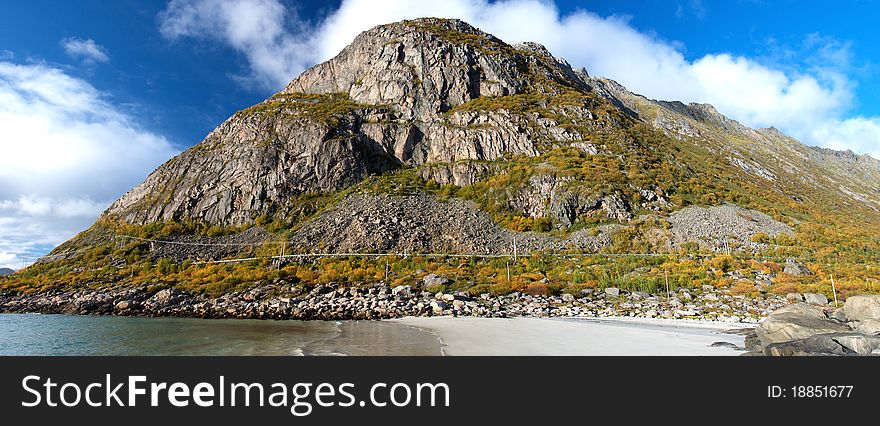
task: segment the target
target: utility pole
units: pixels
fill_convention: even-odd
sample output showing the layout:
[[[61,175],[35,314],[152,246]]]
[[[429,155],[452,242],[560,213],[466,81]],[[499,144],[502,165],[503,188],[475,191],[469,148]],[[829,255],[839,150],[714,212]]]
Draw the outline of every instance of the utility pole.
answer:
[[[278,263],[277,266],[278,270],[280,270],[285,252],[285,241],[282,241],[281,244],[280,251],[280,255],[278,259]]]
[[[513,247],[514,261],[516,262],[518,257],[516,240],[516,236],[514,236],[513,239]]]
[[[668,276],[668,270],[669,269],[665,268],[664,269],[665,282],[666,286],[667,300],[671,299],[670,298],[670,292]]]
[[[833,294],[835,305],[835,307],[838,307],[838,301],[836,292],[836,288],[833,276],[833,274],[830,274],[831,282],[832,286]]]

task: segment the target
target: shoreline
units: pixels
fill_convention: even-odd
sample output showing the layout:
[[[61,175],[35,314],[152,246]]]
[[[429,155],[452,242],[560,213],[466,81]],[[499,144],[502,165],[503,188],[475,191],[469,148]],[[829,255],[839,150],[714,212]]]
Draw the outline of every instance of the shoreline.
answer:
[[[430,317],[406,317],[387,320],[311,321],[290,320],[289,329],[285,321],[270,321],[226,319],[217,321],[193,318],[95,316],[58,314],[69,319],[52,319],[56,314],[4,314],[41,317],[38,322],[70,327],[74,324],[92,324],[86,329],[112,339],[120,339],[119,330],[134,326],[133,332],[144,329],[165,330],[170,326],[177,330],[199,330],[226,329],[242,338],[236,345],[245,354],[279,355],[277,342],[264,347],[251,345],[257,335],[241,333],[253,329],[275,329],[283,333],[276,338],[292,342],[292,355],[431,356],[734,356],[745,354],[745,337],[738,327],[743,324],[684,320],[612,318],[536,318],[532,317],[494,318],[440,316]],[[182,355],[190,354],[188,350],[205,351],[206,334],[199,332],[199,338],[167,341],[163,333],[142,335],[134,340],[154,355],[167,353]],[[102,337],[99,354],[138,355],[129,339],[122,339],[119,346],[108,350]],[[88,333],[79,337],[79,341],[88,342],[91,331],[78,327],[62,333]],[[307,337],[317,330],[323,330],[324,336]],[[64,355],[81,354],[82,347]],[[313,330],[304,336],[295,330]],[[224,346],[218,354],[231,350]],[[287,330],[295,331],[292,335],[283,334]]]
[[[211,318],[321,320],[376,320],[409,317],[430,317],[441,316],[495,318],[529,317],[544,318],[587,318],[615,321],[657,320],[729,323],[737,323],[743,328],[756,324],[770,312],[790,303],[781,296],[769,295],[752,298],[731,294],[728,290],[709,287],[676,291],[669,297],[637,292],[630,293],[615,288],[585,291],[578,295],[532,295],[518,292],[505,295],[480,294],[472,295],[464,291],[430,293],[409,285],[393,287],[383,283],[351,287],[341,284],[320,285],[308,289],[284,283],[274,283],[251,289],[229,293],[216,297],[186,292],[173,287],[159,290],[154,287],[81,288],[34,293],[0,293],[0,313],[48,313],[100,315]]]

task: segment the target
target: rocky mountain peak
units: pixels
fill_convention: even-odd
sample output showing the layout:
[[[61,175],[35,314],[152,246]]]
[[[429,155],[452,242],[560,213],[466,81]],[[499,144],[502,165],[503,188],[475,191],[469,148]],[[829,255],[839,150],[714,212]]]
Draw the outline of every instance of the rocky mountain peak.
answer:
[[[563,119],[579,126],[595,126],[595,117],[589,110],[602,102],[585,81],[586,71],[577,72],[538,43],[525,43],[516,48],[459,20],[425,18],[378,26],[360,34],[335,57],[302,73],[280,92],[261,103],[235,114],[197,145],[161,167],[144,182],[112,205],[108,213],[125,221],[138,224],[175,220],[195,220],[224,225],[248,224],[263,213],[278,213],[290,198],[305,193],[330,193],[360,181],[366,176],[399,168],[404,165],[456,164],[457,171],[442,167],[424,177],[443,183],[471,182],[481,168],[461,162],[492,161],[518,155],[535,156],[547,141],[565,143],[584,140],[586,134],[558,126]],[[561,119],[548,121],[543,115],[551,113]]]
[[[291,82],[282,93],[347,93],[353,101],[364,104],[391,105],[402,120],[436,121],[437,115],[479,97],[515,95],[533,91],[545,92],[552,89],[532,77],[537,73],[558,84],[584,88],[585,84],[564,60],[557,59],[544,47],[536,43],[527,43],[514,47],[459,20],[424,18],[379,26],[362,33],[335,57],[308,70]]]

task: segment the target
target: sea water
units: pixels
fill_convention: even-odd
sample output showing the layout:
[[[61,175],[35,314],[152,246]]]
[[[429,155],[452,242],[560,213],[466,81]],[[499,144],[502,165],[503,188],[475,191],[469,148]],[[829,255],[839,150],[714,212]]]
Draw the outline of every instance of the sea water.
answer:
[[[379,321],[289,321],[170,318],[21,314],[0,314],[0,355],[268,355],[440,355],[442,346],[436,335],[419,329],[391,322]]]

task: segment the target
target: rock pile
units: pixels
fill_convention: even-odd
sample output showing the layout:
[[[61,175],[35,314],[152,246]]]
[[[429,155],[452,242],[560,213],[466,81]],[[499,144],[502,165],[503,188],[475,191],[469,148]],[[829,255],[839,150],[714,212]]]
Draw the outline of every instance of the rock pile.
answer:
[[[754,250],[760,249],[760,244],[752,241],[751,237],[756,234],[763,233],[771,237],[783,234],[791,235],[793,230],[787,225],[777,221],[765,214],[754,210],[742,208],[732,204],[724,205],[706,208],[695,206],[688,207],[675,212],[668,219],[672,226],[671,235],[673,242],[680,243],[691,241],[696,241],[701,245],[716,251],[726,250],[731,243],[735,243],[739,249]]]
[[[366,194],[351,194],[330,210],[303,225],[291,237],[292,249],[307,252],[361,252],[436,253],[440,252],[488,254],[512,253],[514,238],[521,253],[561,250],[572,247],[589,252],[596,252],[611,244],[610,234],[618,228],[609,225],[600,227],[594,236],[587,230],[576,231],[564,240],[547,234],[528,232],[517,232],[501,227],[485,212],[478,209],[472,202],[454,198],[442,202],[427,194],[399,196]],[[315,247],[313,241],[321,241],[320,247]]]
[[[392,287],[385,283],[381,283],[351,287],[341,284],[330,284],[307,288],[280,281],[271,282],[249,290],[230,293],[217,297],[191,293],[175,288],[157,290],[146,287],[131,288],[58,290],[37,294],[0,293],[0,312],[11,313],[29,312],[142,316],[176,316],[180,317],[325,320],[380,319],[408,316],[433,316],[440,315],[494,317],[526,316],[535,317],[622,317],[695,319],[755,323],[769,312],[787,304],[786,299],[776,296],[748,298],[712,288],[681,290],[668,295],[654,295],[643,292],[628,292],[619,288],[585,289],[578,294],[534,295],[517,292],[505,295],[473,294],[467,291],[447,291],[449,279],[429,274],[422,282]]]
[[[880,355],[880,295],[850,296],[842,308],[829,307],[825,296],[813,295],[805,295],[806,302],[799,302],[774,311],[755,329],[754,334],[746,338],[746,346],[749,355],[793,356],[834,355]]]

